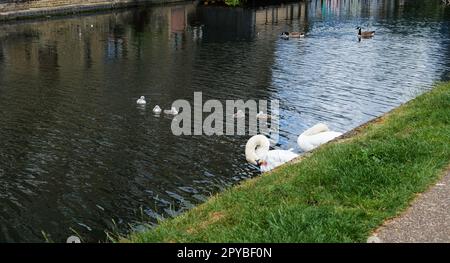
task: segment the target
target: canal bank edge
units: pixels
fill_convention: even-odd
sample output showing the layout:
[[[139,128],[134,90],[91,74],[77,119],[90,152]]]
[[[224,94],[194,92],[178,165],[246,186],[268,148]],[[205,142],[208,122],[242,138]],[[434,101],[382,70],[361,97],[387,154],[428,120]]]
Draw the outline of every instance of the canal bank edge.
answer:
[[[53,15],[60,15],[87,12],[101,10],[114,9],[140,5],[156,5],[187,2],[184,0],[77,0],[8,0],[0,0],[0,21],[31,18],[36,17],[41,17]]]
[[[247,180],[238,185],[213,196],[206,202],[174,218],[162,221],[157,227],[141,232],[135,232],[126,237],[117,237],[117,242],[334,242],[365,242],[371,233],[389,219],[396,217],[409,206],[418,193],[422,193],[446,174],[450,160],[450,82],[439,84],[432,90],[375,119],[348,132],[336,140],[323,146],[304,156],[259,177]]]

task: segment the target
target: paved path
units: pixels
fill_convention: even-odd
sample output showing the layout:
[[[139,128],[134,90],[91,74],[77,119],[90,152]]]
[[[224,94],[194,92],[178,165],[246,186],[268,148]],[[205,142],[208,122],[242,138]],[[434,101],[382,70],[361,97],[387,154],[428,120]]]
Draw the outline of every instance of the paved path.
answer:
[[[409,242],[409,243],[422,242],[441,242],[450,243],[450,170],[446,176],[442,179],[428,191],[420,195],[413,203],[402,215],[387,222],[377,230],[374,236],[378,237],[382,243],[386,243]]]

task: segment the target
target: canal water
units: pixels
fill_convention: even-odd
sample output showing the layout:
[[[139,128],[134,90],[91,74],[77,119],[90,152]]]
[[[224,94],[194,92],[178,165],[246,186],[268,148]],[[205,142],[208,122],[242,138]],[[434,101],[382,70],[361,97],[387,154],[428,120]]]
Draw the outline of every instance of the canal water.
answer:
[[[314,0],[271,7],[248,8],[196,7],[192,3],[160,7],[145,7],[69,17],[48,18],[0,24],[0,242],[41,242],[47,239],[59,242],[76,233],[86,241],[106,241],[105,232],[124,233],[131,228],[142,230],[142,222],[154,223],[159,219],[174,216],[204,201],[208,197],[242,180],[259,175],[256,168],[245,161],[244,146],[249,136],[174,136],[171,131],[171,118],[154,116],[151,110],[156,103],[166,109],[177,99],[193,100],[193,92],[202,91],[204,99],[263,99],[280,101],[280,139],[272,148],[298,150],[296,137],[309,126],[325,121],[333,130],[344,132],[380,115],[428,90],[435,81],[449,79],[450,63],[450,7],[444,7],[440,1],[376,0]],[[307,36],[302,39],[281,40],[278,35],[283,31],[305,31]],[[374,38],[357,41],[356,26],[377,31]],[[137,107],[135,101],[144,94],[151,104],[145,108]]]

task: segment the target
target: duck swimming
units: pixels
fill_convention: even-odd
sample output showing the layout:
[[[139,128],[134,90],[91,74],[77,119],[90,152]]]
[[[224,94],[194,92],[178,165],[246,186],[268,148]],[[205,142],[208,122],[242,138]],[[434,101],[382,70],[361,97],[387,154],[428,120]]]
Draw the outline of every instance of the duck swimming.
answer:
[[[246,145],[245,151],[246,159],[250,164],[258,165],[261,172],[266,172],[271,170],[299,156],[299,155],[289,150],[269,150],[270,146],[270,141],[263,135],[255,135],[249,139]]]
[[[304,151],[310,151],[329,141],[330,141],[339,136],[343,134],[339,132],[330,131],[328,127],[324,123],[319,123],[308,129],[304,132],[298,137],[297,142],[300,148]]]
[[[142,96],[135,102],[140,105],[145,105],[146,104],[146,100],[144,96]]]
[[[177,115],[178,113],[178,112],[175,107],[171,107],[171,109],[169,110],[164,110],[164,113],[170,115]]]
[[[306,35],[302,32],[284,32],[281,34],[281,38],[285,39],[294,38],[300,38],[305,36]]]
[[[366,38],[370,38],[374,36],[375,35],[375,31],[362,31],[362,28],[360,27],[355,28],[358,30],[358,37]]]
[[[156,114],[160,114],[162,111],[162,109],[157,105],[153,108],[153,112]]]

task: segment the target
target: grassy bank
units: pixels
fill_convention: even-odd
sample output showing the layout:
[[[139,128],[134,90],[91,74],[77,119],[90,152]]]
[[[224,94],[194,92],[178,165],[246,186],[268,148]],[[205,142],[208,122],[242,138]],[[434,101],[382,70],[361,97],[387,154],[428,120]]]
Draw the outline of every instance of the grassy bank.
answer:
[[[157,227],[144,233],[136,233],[121,241],[142,242],[365,242],[370,233],[387,219],[395,216],[404,210],[417,193],[422,192],[431,184],[438,180],[450,163],[450,83],[439,84],[431,91],[402,106],[380,118],[346,135],[343,139],[324,145],[299,162],[287,165],[260,177],[246,181],[239,185],[215,196],[205,203],[176,218],[164,221]]]

